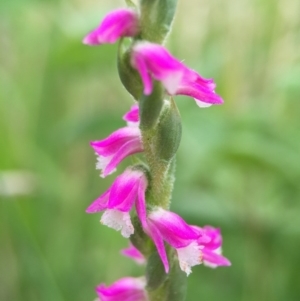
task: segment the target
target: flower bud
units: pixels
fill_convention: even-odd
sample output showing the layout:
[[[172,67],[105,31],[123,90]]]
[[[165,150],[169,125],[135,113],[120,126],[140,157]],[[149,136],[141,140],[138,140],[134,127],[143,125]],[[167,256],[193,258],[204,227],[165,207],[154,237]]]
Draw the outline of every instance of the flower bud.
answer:
[[[177,107],[175,103],[171,97],[170,103],[166,101],[166,105],[162,111],[157,128],[156,135],[154,139],[154,144],[155,150],[157,157],[168,162],[174,157],[180,144],[182,128],[181,125],[181,120],[179,112]]]

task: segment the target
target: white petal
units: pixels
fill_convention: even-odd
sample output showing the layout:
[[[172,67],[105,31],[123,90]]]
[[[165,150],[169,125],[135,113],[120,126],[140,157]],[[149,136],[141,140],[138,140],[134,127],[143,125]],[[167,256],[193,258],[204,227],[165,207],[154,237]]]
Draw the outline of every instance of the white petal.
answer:
[[[212,106],[212,104],[201,101],[197,99],[195,99],[197,105],[201,108],[206,108]]]
[[[177,251],[180,268],[189,275],[191,272],[191,267],[197,265],[201,264],[202,262],[203,255],[201,250],[199,246],[198,246],[196,242],[192,242],[192,243],[185,247],[176,249]]]
[[[130,121],[126,121],[127,125],[127,126],[132,127],[137,127],[138,129],[139,125],[139,121],[137,122]]]
[[[212,268],[215,268],[219,265],[214,264],[210,263],[212,262],[206,261],[204,259],[203,264],[204,266]]]
[[[112,156],[107,157],[99,156],[97,158],[96,169],[101,170],[100,176],[104,178],[102,171],[103,173],[103,171],[110,162],[112,158]],[[117,169],[115,169],[113,170],[108,174],[114,173],[113,172]]]
[[[102,216],[101,221],[101,223],[118,231],[121,230],[122,237],[123,236],[127,238],[132,234],[134,233],[134,228],[131,222],[130,216],[128,212],[123,212],[116,210],[111,209],[107,209]]]

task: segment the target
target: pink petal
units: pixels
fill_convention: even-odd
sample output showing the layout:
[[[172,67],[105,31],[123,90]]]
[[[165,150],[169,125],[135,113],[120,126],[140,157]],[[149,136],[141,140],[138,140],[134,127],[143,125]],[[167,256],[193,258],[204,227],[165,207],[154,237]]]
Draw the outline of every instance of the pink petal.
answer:
[[[135,247],[130,243],[129,247],[125,249],[121,250],[121,254],[130,258],[134,260],[139,264],[144,264],[146,260],[142,253]]]
[[[134,104],[131,108],[129,112],[128,112],[123,116],[123,120],[130,124],[129,125],[133,124],[137,124],[139,121],[139,109],[138,104]]]
[[[138,190],[138,196],[136,204],[136,208],[137,214],[139,218],[143,228],[146,228],[147,226],[146,213],[146,202],[145,195],[148,184],[148,183],[147,179],[145,175],[142,176],[140,180]]]
[[[157,44],[146,42],[140,42],[133,47],[132,60],[131,62],[134,68],[138,70],[142,79],[144,86],[144,94],[149,95],[152,91],[152,82],[150,77],[148,73],[150,73],[153,77],[155,79],[163,82],[167,91],[171,94],[176,90],[179,83],[186,69],[186,67],[169,53],[163,46]]]
[[[203,234],[207,237],[209,237],[209,241],[205,242],[207,243],[202,243],[205,247],[210,249],[213,250],[220,248],[222,245],[222,239],[221,232],[219,228],[215,228],[211,226],[205,226],[201,229],[203,230]]]
[[[140,137],[138,137],[127,142],[119,148],[119,149],[111,158],[109,162],[103,171],[103,175],[104,177],[108,175],[116,169],[117,165],[127,157],[136,153],[142,152],[143,148]]]
[[[213,105],[221,104],[224,102],[222,98],[212,90],[209,89],[203,85],[193,82],[182,82],[179,86],[176,92],[176,95],[184,95],[188,96],[193,97],[198,105],[201,106],[203,102],[209,104],[215,104]]]
[[[140,178],[144,175],[143,172],[135,170],[128,168],[125,172],[116,178],[111,188],[108,204],[108,209],[116,209],[125,212],[129,212],[137,198],[138,194],[138,190],[139,182]]]
[[[189,69],[188,70],[184,75],[183,81],[187,82],[192,83],[192,82],[199,85],[212,91],[216,88],[216,85],[213,79],[211,78],[207,79],[199,75],[195,70]]]
[[[138,71],[140,74],[144,87],[144,94],[146,95],[150,95],[151,93],[153,88],[152,81],[150,74],[148,72],[146,63],[143,59],[143,58],[137,55],[135,56],[133,56],[134,66]]]
[[[214,268],[218,266],[230,266],[231,264],[231,262],[225,257],[220,254],[217,253],[208,249],[205,248],[202,250],[203,254],[203,261],[205,265],[210,267]]]
[[[201,235],[198,231],[196,231],[193,227],[189,225],[178,215],[172,212],[159,208],[159,209],[150,213],[149,218],[149,223],[153,223],[160,233],[164,240],[168,242],[172,247],[179,248],[184,247],[190,244],[193,240],[197,240]]]
[[[139,27],[138,20],[138,16],[136,12],[130,9],[118,9],[111,12],[105,16],[105,17],[98,27],[89,33],[83,40],[83,44],[94,45],[99,45],[105,43],[115,43],[119,38],[124,37],[129,37],[134,36],[138,33]]]
[[[144,289],[145,287],[145,280],[141,278],[126,277],[119,280],[107,287],[103,283],[96,287],[96,292],[97,292],[101,301],[146,301],[147,299],[146,293]]]
[[[116,153],[124,143],[133,139],[140,137],[141,135],[139,128],[135,127],[123,127],[114,132],[106,138],[102,140],[94,141],[90,143],[93,148],[98,155],[102,156],[107,157],[112,155]]]
[[[108,189],[108,190],[93,202],[86,210],[87,213],[93,213],[105,210],[107,207],[110,191],[112,189]]]
[[[168,273],[169,271],[169,265],[167,256],[163,240],[162,235],[161,237],[159,230],[154,226],[156,225],[149,224],[147,228],[144,228],[144,229],[153,240],[154,243],[157,249],[159,255],[161,259],[164,266],[165,272]]]

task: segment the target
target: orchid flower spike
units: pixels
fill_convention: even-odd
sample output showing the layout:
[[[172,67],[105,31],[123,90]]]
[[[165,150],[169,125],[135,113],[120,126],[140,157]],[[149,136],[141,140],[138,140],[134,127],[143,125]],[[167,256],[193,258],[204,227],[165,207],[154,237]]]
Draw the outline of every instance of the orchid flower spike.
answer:
[[[181,62],[174,57],[161,45],[148,42],[140,42],[135,44],[132,50],[131,63],[134,68],[139,72],[144,86],[144,95],[150,95],[153,88],[152,77],[156,80],[161,81],[169,95],[186,95],[194,98],[198,106],[205,107],[216,104],[222,104],[223,102],[222,98],[214,92],[216,86],[213,79],[206,79],[202,77],[195,71],[187,67]]]
[[[129,247],[121,250],[121,254],[132,259],[138,264],[143,264],[147,261],[146,260],[143,254],[134,246],[130,243]]]
[[[202,232],[187,224],[178,214],[159,208],[150,213],[147,218],[147,226],[145,230],[153,240],[165,269],[167,274],[169,270],[169,265],[164,244],[165,241],[174,248],[176,249],[180,266],[181,269],[189,275],[191,272],[191,267],[202,263],[203,254],[196,241],[202,236]]]
[[[116,230],[121,230],[121,234],[125,237],[128,237],[135,232],[130,217],[129,213],[134,204],[136,205],[137,212],[143,219],[146,214],[145,201],[145,194],[147,187],[147,179],[143,171],[133,167],[126,169],[123,173],[116,178],[111,187],[92,203],[86,210],[87,213],[95,213],[101,211],[105,211],[101,219],[101,223]]]
[[[206,226],[202,228],[195,226],[194,228],[202,232],[203,236],[198,239],[197,242],[200,247],[203,254],[203,264],[209,267],[214,268],[220,266],[230,266],[231,264],[229,260],[222,255],[222,238],[220,229],[211,227],[212,226]]]
[[[103,283],[96,287],[96,291],[99,297],[100,301],[148,301],[147,295],[145,289],[146,282],[144,278],[125,277],[120,279],[109,286],[107,286]]]
[[[111,44],[116,42],[119,38],[124,37],[133,37],[138,33],[139,29],[139,21],[138,14],[134,10],[130,9],[118,9],[109,13],[105,16],[103,20],[97,28],[92,31],[83,39],[83,43],[91,46],[104,44],[109,43]]]

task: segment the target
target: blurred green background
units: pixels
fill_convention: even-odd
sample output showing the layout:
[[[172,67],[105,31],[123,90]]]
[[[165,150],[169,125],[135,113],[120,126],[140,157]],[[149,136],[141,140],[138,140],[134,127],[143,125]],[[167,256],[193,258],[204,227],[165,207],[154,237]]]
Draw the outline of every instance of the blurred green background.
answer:
[[[173,30],[166,45],[172,53],[206,77],[214,77],[217,83],[217,91],[225,100],[225,105],[199,110],[193,100],[185,97],[175,97],[183,120],[183,138],[178,154],[177,178],[173,198],[172,209],[182,215],[189,223],[221,227],[224,238],[223,252],[232,262],[232,267],[213,270],[202,266],[195,267],[189,279],[188,301],[300,301],[300,55],[300,0],[180,0]],[[101,282],[110,283],[126,275],[139,276],[144,270],[119,254],[119,249],[128,245],[118,232],[98,224],[100,215],[87,215],[84,209],[111,184],[115,176],[101,179],[94,167],[96,159],[88,141],[103,138],[124,124],[121,118],[133,102],[121,85],[116,70],[116,45],[105,45],[101,47],[88,47],[81,44],[82,37],[98,24],[107,11],[123,5],[122,1],[44,0],[2,0],[0,4],[0,220],[0,301],[78,301],[95,299],[94,286]],[[120,173],[131,160],[127,160],[117,169]]]

